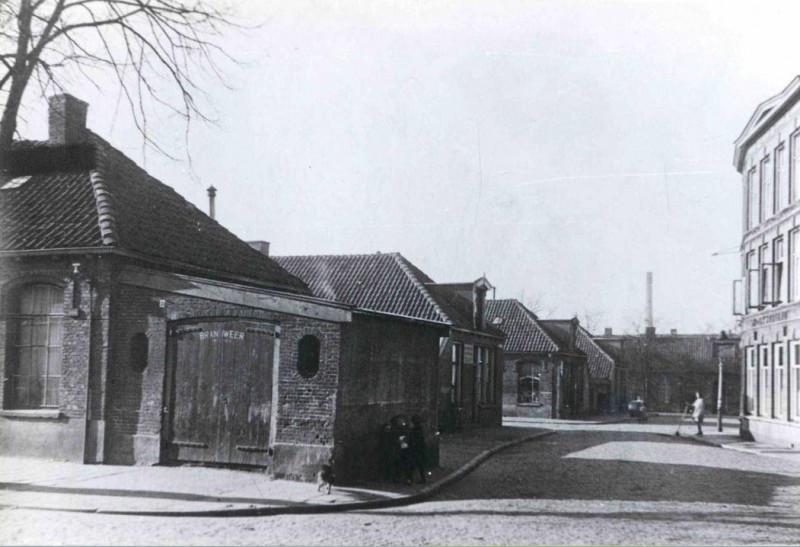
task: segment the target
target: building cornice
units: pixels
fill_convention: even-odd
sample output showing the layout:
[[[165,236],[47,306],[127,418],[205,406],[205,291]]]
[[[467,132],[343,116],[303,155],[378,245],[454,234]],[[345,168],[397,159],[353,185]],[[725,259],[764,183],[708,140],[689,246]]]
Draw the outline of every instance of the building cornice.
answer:
[[[734,165],[739,173],[743,173],[745,155],[748,149],[772,126],[774,122],[796,103],[800,100],[800,76],[796,76],[783,91],[759,104],[740,135],[735,142]]]

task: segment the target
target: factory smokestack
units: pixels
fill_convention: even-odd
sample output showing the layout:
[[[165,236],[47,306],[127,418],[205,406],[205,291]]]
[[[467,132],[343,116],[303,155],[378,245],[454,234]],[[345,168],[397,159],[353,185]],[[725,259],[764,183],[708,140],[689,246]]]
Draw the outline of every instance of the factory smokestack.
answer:
[[[647,272],[646,277],[646,317],[645,319],[646,323],[646,327],[652,329],[654,325],[653,324],[653,276],[652,272]]]

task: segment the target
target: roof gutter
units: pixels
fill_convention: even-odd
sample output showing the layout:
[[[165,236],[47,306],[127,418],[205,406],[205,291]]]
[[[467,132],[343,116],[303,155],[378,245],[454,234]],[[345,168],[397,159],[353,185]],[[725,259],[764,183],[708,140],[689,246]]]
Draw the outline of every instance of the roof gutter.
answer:
[[[468,334],[481,336],[491,338],[502,341],[504,341],[507,339],[507,335],[500,336],[470,329],[460,328],[462,327],[451,326],[450,328],[455,331]]]
[[[232,282],[245,284],[263,289],[279,291],[285,290],[294,294],[312,297],[303,292],[299,292],[297,287],[280,283],[266,284],[255,279],[226,272],[222,272],[189,264],[183,262],[166,259],[155,258],[150,256],[116,247],[81,247],[75,248],[37,249],[6,251],[0,251],[0,257],[33,257],[53,255],[70,255],[83,254],[114,255],[143,261],[149,264],[159,266],[167,266],[171,268],[178,268],[186,271],[208,276],[213,279],[220,279]]]
[[[400,314],[395,314],[387,312],[383,312],[356,307],[353,308],[353,313],[361,315],[374,316],[385,318],[396,319],[426,326],[435,327],[444,330],[448,330],[453,327],[447,323],[423,319],[413,317]]]

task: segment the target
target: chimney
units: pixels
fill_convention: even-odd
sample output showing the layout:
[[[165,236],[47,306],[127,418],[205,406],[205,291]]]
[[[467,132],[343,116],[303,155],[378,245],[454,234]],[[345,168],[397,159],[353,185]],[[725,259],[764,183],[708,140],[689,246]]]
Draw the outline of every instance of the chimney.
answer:
[[[248,244],[253,248],[261,253],[266,256],[269,256],[269,252],[270,242],[264,241],[258,240],[260,241],[249,241]]]
[[[49,142],[57,145],[74,144],[86,140],[86,120],[88,104],[68,94],[59,94],[50,97],[48,101],[49,111],[48,117],[49,129]]]
[[[651,326],[647,326],[646,328],[645,326],[645,335],[648,337],[654,337],[656,332],[656,331],[655,327]]]
[[[613,332],[612,328],[608,327],[607,326],[604,330],[604,336],[609,337],[613,335]]]
[[[211,219],[215,219],[215,198],[217,190],[213,185],[208,187],[207,191],[209,199],[209,216]]]
[[[647,286],[646,291],[646,322],[645,320],[646,327],[651,328],[654,326],[653,323],[653,276],[652,272],[647,272],[646,277],[646,282]]]
[[[670,331],[670,335],[673,336],[677,335],[677,329],[671,329]]]
[[[488,282],[484,276],[474,282],[473,287],[473,327],[477,330],[484,330],[486,326],[485,313],[485,305],[486,295],[489,289],[493,289],[492,285]]]
[[[574,317],[570,322],[570,351],[574,352],[577,347],[577,340],[579,321],[577,317]]]

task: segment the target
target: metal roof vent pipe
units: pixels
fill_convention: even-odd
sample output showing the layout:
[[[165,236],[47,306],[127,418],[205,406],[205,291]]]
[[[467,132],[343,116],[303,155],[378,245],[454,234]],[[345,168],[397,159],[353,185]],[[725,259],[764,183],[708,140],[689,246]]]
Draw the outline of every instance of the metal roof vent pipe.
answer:
[[[209,216],[211,219],[215,219],[215,199],[217,190],[212,184],[207,190],[209,201]]]

